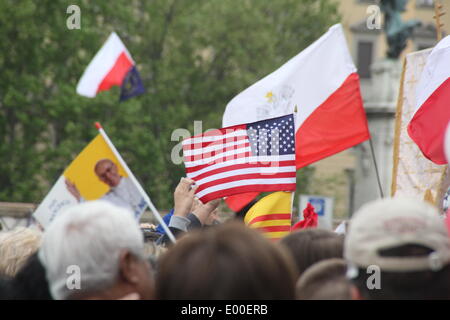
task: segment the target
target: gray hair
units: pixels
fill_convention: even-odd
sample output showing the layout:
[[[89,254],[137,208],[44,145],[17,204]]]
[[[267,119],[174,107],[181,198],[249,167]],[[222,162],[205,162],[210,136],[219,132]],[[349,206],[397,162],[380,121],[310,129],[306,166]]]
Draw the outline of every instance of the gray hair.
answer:
[[[46,269],[46,274],[51,293],[54,299],[66,299],[74,293],[86,293],[99,291],[112,286],[117,280],[119,269],[119,258],[121,251],[127,250],[138,257],[143,259],[143,236],[138,225],[130,211],[115,206],[105,201],[99,200],[84,203],[71,207],[55,219],[45,231],[41,248],[39,252],[39,259]],[[80,271],[80,287],[77,291],[68,287],[68,279],[72,274],[68,271],[76,265]]]

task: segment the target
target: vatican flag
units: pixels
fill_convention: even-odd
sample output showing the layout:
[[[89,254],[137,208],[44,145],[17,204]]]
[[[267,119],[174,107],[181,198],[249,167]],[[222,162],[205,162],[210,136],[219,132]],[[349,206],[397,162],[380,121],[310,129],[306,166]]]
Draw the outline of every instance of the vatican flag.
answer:
[[[36,220],[45,228],[56,216],[66,209],[80,202],[100,199],[108,201],[118,206],[128,209],[138,219],[147,206],[145,199],[140,193],[136,185],[130,178],[125,169],[100,132],[82,151],[65,170],[33,215]]]
[[[291,225],[291,219],[292,207],[293,193],[280,191],[272,193],[258,201],[256,204],[251,207],[244,218],[245,224],[251,228],[261,231],[263,235],[272,240],[278,240],[290,233]]]

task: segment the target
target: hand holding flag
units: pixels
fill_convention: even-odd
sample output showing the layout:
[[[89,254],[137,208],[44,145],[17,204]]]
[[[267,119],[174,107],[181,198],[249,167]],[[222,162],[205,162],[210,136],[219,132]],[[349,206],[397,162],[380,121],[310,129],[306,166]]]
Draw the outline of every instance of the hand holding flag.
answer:
[[[216,199],[204,204],[198,199],[196,198],[195,197],[194,202],[192,209],[192,212],[199,220],[202,224],[203,225],[207,224],[208,220],[210,220],[213,213],[218,207],[220,203],[221,199]]]
[[[68,191],[75,197],[78,202],[80,202],[81,198],[81,195],[78,189],[75,184],[68,179],[66,177],[65,182],[66,186]]]
[[[194,200],[195,191],[199,187],[195,185],[195,181],[190,179],[185,178],[181,178],[181,179],[174,192],[174,215],[186,217],[191,211]]]

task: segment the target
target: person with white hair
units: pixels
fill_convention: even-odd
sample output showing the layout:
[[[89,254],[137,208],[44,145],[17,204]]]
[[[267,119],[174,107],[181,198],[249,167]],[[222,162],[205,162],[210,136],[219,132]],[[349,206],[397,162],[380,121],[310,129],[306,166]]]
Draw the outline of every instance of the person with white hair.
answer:
[[[140,299],[152,299],[154,286],[151,268],[144,256],[144,244],[142,232],[130,211],[113,205],[103,200],[99,200],[79,204],[66,210],[51,223],[44,233],[41,247],[39,251],[39,258],[46,270],[46,276],[49,283],[50,291],[54,299],[120,299],[131,294],[138,294]]]

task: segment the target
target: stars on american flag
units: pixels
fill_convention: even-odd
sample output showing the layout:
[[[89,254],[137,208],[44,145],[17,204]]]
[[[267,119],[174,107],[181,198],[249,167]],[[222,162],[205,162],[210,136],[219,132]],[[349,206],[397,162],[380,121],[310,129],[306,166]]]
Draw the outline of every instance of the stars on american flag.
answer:
[[[285,116],[253,123],[247,125],[247,133],[249,138],[252,154],[257,156],[262,155],[278,155],[295,154],[295,144],[294,125],[293,114]]]

